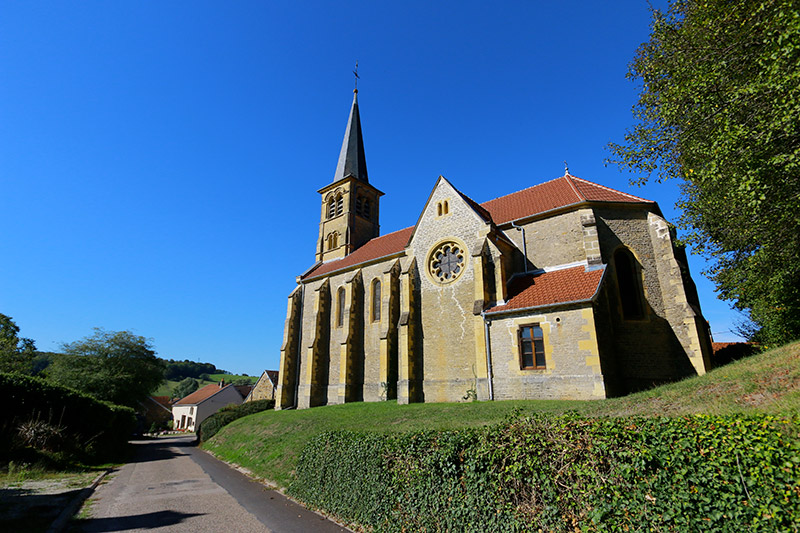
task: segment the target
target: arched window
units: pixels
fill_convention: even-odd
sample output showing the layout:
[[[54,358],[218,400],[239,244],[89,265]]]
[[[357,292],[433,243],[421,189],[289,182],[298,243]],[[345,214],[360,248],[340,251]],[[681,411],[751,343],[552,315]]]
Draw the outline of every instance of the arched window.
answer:
[[[616,273],[617,283],[622,310],[623,318],[628,319],[639,319],[643,317],[642,292],[639,274],[636,267],[637,263],[632,253],[623,247],[614,252],[614,261]]]
[[[343,212],[343,198],[341,194],[339,194],[336,198],[336,216],[341,215]]]
[[[372,321],[381,321],[381,281],[376,278],[372,284],[372,304],[371,315]]]
[[[443,206],[443,214],[445,214],[445,215],[449,213],[449,205],[447,200],[445,200]]]
[[[335,200],[332,196],[328,201],[327,206],[327,218],[333,218],[335,215],[335,209],[336,207]]]
[[[345,290],[343,287],[338,289],[337,294],[336,327],[341,327],[343,326],[345,310]]]
[[[440,201],[438,204],[437,202],[437,216],[442,216],[443,212],[443,205]]]

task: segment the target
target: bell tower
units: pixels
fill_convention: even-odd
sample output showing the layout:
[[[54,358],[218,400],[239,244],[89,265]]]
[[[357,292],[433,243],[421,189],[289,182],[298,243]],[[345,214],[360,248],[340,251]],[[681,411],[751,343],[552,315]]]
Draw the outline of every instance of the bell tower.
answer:
[[[379,197],[385,194],[369,184],[367,172],[357,97],[358,90],[355,88],[353,101],[333,182],[319,190],[322,202],[319,240],[317,245],[316,260],[324,262],[333,259],[345,257],[371,239],[379,235]]]

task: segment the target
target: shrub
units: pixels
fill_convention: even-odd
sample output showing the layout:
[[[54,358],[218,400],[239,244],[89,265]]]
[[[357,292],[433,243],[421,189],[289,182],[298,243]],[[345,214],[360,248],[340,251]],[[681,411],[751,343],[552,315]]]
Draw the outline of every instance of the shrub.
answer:
[[[7,455],[20,448],[29,447],[68,454],[81,460],[92,461],[104,461],[115,457],[123,450],[136,423],[134,409],[99,401],[78,391],[51,384],[39,378],[13,374],[0,374],[0,404],[10,407],[0,412],[0,454]]]
[[[237,405],[230,405],[223,408],[204,420],[200,425],[198,432],[198,437],[201,442],[208,440],[216,434],[221,428],[239,418],[252,414],[274,408],[275,402],[271,400],[258,400]]]
[[[556,417],[538,416],[514,419],[490,428],[391,435],[345,432],[325,433],[309,442],[301,454],[289,491],[292,496],[356,524],[380,531],[424,530],[497,531],[624,531],[631,530],[684,531],[772,531],[797,530],[800,524],[800,418],[702,415],[672,418],[590,419],[569,415]]]

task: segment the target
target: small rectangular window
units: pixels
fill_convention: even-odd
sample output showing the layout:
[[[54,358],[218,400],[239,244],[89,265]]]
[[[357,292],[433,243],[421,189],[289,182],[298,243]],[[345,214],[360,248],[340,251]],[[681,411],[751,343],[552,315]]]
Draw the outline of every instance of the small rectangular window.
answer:
[[[543,334],[541,327],[537,324],[522,326],[519,330],[519,339],[520,363],[522,369],[539,369],[546,368]]]

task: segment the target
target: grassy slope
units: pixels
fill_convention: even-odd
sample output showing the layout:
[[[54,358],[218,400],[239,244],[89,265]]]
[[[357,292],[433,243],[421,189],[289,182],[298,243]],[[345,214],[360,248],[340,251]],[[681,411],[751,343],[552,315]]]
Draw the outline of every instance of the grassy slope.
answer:
[[[226,374],[210,374],[211,379],[210,381],[202,380],[198,380],[200,388],[212,383],[217,383],[224,378],[226,383],[230,383],[248,378],[253,385],[259,378],[258,376],[249,376],[247,377],[238,375]],[[153,396],[171,396],[172,391],[175,389],[179,382],[177,381],[165,380],[153,394]]]
[[[267,411],[237,420],[225,428],[204,446],[226,460],[244,466],[258,476],[269,480],[282,487],[287,485],[299,451],[313,435],[327,430],[344,429],[387,432],[429,429],[448,429],[497,423],[518,409],[524,412],[545,412],[558,414],[573,410],[587,416],[677,415],[697,413],[718,414],[745,413],[797,413],[800,409],[800,341],[732,364],[705,375],[622,398],[590,401],[517,401],[398,405],[394,402],[360,403],[322,407],[307,410]]]

